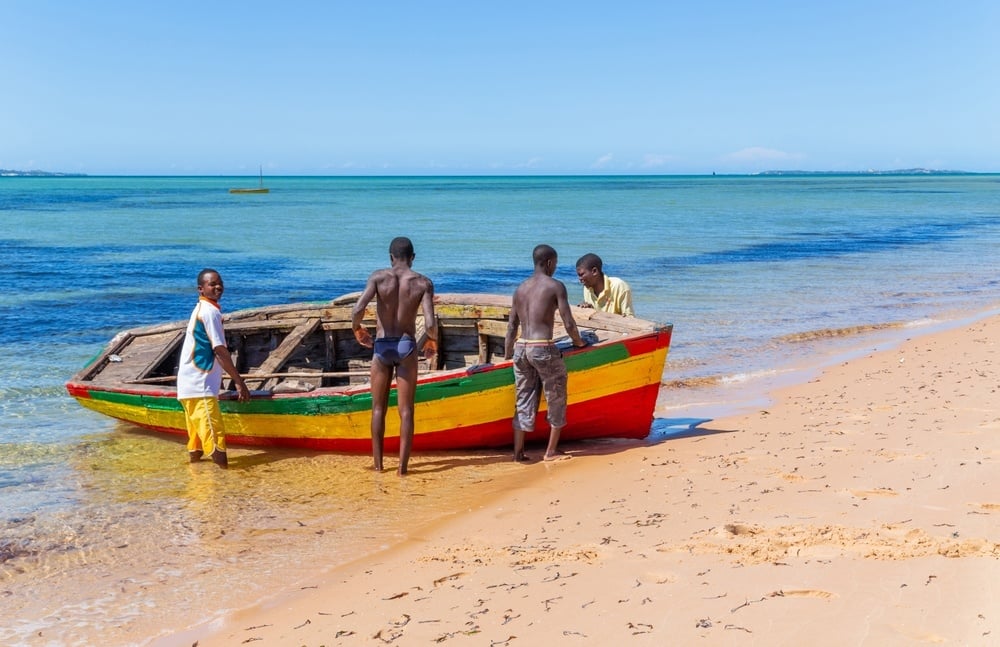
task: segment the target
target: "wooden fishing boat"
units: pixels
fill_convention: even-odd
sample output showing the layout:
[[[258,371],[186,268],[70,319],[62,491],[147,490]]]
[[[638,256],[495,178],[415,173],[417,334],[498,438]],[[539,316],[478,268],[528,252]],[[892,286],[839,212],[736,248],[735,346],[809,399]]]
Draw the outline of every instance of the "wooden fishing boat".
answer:
[[[282,305],[234,312],[223,317],[228,346],[253,395],[249,402],[240,403],[232,391],[219,396],[229,443],[235,445],[278,446],[349,452],[370,452],[371,396],[367,378],[373,351],[357,344],[351,329],[351,311],[359,292],[329,302]],[[414,451],[498,447],[511,444],[514,395],[512,364],[502,356],[511,299],[506,296],[478,294],[439,294],[434,300],[439,329],[439,353],[429,360],[421,358],[415,408]],[[649,433],[673,326],[576,307],[572,310],[580,330],[596,342],[584,348],[564,350],[568,374],[568,422],[561,435],[564,440],[604,437],[644,438]],[[65,385],[83,407],[141,427],[186,436],[184,416],[176,396],[175,379],[186,320],[123,331]],[[386,424],[386,452],[398,449],[398,420],[393,389]],[[548,437],[544,399],[535,432],[526,436],[528,441],[544,441]],[[374,304],[366,311],[365,324],[374,331]],[[418,347],[424,343],[423,318],[418,316]],[[557,316],[557,337],[566,334]]]

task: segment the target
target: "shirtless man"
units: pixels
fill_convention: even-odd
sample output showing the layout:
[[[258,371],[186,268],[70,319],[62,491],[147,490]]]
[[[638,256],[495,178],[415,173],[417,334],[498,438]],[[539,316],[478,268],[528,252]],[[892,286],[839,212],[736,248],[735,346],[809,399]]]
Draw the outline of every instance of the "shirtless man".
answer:
[[[418,362],[416,352],[416,316],[422,305],[427,338],[423,348],[424,356],[428,359],[437,353],[437,327],[433,307],[433,285],[432,280],[410,269],[415,256],[411,241],[403,236],[392,240],[389,248],[391,267],[374,271],[368,279],[365,289],[353,309],[352,324],[355,337],[361,345],[374,349],[370,372],[372,404],[371,431],[375,471],[383,471],[383,446],[389,394],[394,371],[396,379],[397,405],[400,421],[399,465],[396,473],[401,476],[406,474],[414,432],[414,400],[418,371]],[[362,324],[367,304],[376,297],[377,332],[374,342],[369,332]]]
[[[514,434],[514,461],[528,461],[524,453],[525,434],[533,431],[541,392],[545,394],[548,410],[547,419],[550,426],[550,434],[544,460],[549,461],[568,457],[557,450],[561,430],[566,423],[567,390],[567,373],[561,352],[553,343],[554,314],[558,309],[563,324],[574,345],[581,348],[586,345],[580,335],[570,308],[565,285],[552,277],[557,267],[557,252],[551,246],[542,244],[533,249],[534,274],[519,285],[515,291],[505,340],[505,357],[513,360],[516,400],[513,428]],[[518,339],[519,326],[522,334]]]

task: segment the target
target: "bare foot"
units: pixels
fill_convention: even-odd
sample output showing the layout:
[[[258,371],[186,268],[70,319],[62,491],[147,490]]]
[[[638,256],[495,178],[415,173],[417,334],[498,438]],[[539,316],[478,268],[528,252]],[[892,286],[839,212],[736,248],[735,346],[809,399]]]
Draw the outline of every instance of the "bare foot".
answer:
[[[565,452],[558,451],[553,454],[546,454],[543,459],[544,461],[549,462],[568,460],[572,458],[571,455],[565,453]]]
[[[532,459],[526,455],[522,452],[518,454],[515,454],[513,460],[516,462],[525,462],[523,463],[531,462]]]
[[[212,461],[221,468],[226,470],[228,467],[228,460],[227,453],[219,450],[215,450],[211,456]]]

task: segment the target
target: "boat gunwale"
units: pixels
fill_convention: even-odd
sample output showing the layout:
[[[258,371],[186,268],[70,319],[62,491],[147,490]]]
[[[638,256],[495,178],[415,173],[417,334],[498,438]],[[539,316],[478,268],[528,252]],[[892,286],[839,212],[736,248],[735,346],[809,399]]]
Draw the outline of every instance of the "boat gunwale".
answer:
[[[622,336],[616,339],[603,340],[596,345],[672,330],[673,324],[611,314],[589,308],[571,306],[578,328],[591,328]],[[354,304],[361,292],[351,292],[327,301],[313,301],[255,307],[236,310],[223,316],[224,324],[245,324],[258,319],[262,329],[269,326],[280,327],[270,316],[291,312],[313,311],[329,308],[345,308]],[[72,375],[67,384],[88,385],[103,369],[94,368],[132,338],[159,334],[182,329],[188,324],[188,320],[174,320],[169,322],[145,325],[122,330],[115,334],[91,360]],[[512,300],[510,296],[487,293],[439,293],[434,300],[435,306],[484,307],[510,308]],[[427,374],[437,379],[418,378],[418,385],[442,379],[452,372],[467,372],[473,369],[479,370],[511,362],[505,359],[501,362],[432,371]],[[311,391],[351,389],[368,385],[341,385],[333,387],[321,387]],[[342,329],[333,322],[321,323],[322,329]],[[439,326],[449,318],[437,316]],[[135,390],[136,394],[153,394],[147,390]],[[288,395],[297,396],[304,394],[272,394],[272,397]],[[343,329],[349,329],[349,321],[345,321]]]
[[[66,388],[72,392],[104,392],[156,398],[176,398],[176,387],[163,388],[152,385],[132,384],[125,382],[105,384],[96,384],[91,381],[77,379],[75,375],[66,384]],[[370,382],[361,384],[320,387],[304,392],[277,393],[267,390],[251,391],[252,399],[310,399],[322,397],[354,397],[370,392]],[[424,386],[512,368],[513,360],[505,359],[500,361],[449,369],[431,371],[418,377],[417,388]],[[603,340],[595,344],[563,351],[563,357],[570,357],[630,341],[638,341],[650,336],[658,336],[671,329],[668,327],[614,339]],[[236,400],[235,391],[222,391],[219,396],[220,400]],[[392,380],[391,388],[395,389],[396,381]],[[79,373],[86,373],[85,369]]]

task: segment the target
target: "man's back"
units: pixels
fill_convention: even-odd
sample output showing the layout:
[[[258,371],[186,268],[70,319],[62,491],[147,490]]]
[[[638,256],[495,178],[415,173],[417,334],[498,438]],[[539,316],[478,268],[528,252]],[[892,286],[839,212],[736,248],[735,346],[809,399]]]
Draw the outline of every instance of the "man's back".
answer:
[[[404,334],[415,336],[415,319],[425,296],[432,287],[429,279],[407,267],[394,267],[377,271],[373,277],[376,288],[377,299],[376,304],[377,311],[378,335],[386,337],[398,337]]]
[[[540,274],[536,274],[526,280],[516,289],[513,299],[513,306],[517,312],[522,330],[521,337],[527,339],[551,339],[553,332],[555,313],[559,306],[560,289],[565,294],[565,286],[551,277]]]

